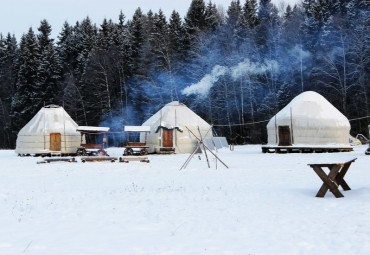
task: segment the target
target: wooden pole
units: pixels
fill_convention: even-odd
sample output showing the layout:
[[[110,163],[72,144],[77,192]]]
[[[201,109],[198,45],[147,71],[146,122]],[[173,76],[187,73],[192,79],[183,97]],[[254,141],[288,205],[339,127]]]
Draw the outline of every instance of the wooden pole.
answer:
[[[197,137],[189,128],[185,126],[191,134],[193,134],[196,139],[198,140],[198,144],[196,148],[193,152],[189,157],[183,166],[180,170],[186,168],[191,159],[200,147],[202,143],[205,152],[206,149],[208,149],[210,153],[214,156],[227,168],[229,168],[223,161],[208,148],[202,141],[202,140]],[[207,135],[209,131],[209,129],[206,134]]]
[[[210,165],[208,157],[206,150],[205,144],[204,143],[203,138],[201,134],[199,126],[198,125],[198,130],[200,137],[200,141],[202,142],[200,142],[203,146],[204,152],[207,162],[209,169],[210,167]]]
[[[293,127],[292,111],[292,110],[291,106],[290,108],[290,112],[291,126],[291,143],[294,144],[294,140]]]
[[[275,117],[275,132],[276,144],[278,144],[278,136],[277,127],[276,114]]]
[[[177,127],[176,129],[177,125],[177,112],[175,108],[175,146],[177,149]]]
[[[160,135],[159,133],[161,140],[160,138],[159,145],[161,147],[163,147],[162,142],[163,142],[163,138],[162,129],[161,127],[160,129]],[[160,122],[159,124],[160,128],[162,125],[162,108],[160,111]]]
[[[190,162],[192,158],[195,154],[198,149],[199,149],[200,145],[199,142],[196,148],[192,153],[187,159],[183,165],[180,169],[180,170],[185,169]]]
[[[66,138],[65,125],[65,114],[64,115],[63,113],[64,124],[64,141],[65,147],[64,151],[66,154],[67,150]],[[63,112],[64,114],[64,112],[65,111],[63,107]]]
[[[46,145],[45,142],[46,144],[45,133],[46,125],[45,121],[46,115],[46,109],[44,105],[43,109],[44,113],[44,119],[43,117],[44,121],[43,135],[44,141],[44,151],[46,149]]]

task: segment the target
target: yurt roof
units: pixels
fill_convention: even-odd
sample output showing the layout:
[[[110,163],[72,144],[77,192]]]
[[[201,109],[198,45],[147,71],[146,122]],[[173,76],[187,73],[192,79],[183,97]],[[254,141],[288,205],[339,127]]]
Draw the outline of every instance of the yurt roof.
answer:
[[[169,103],[143,123],[143,126],[150,126],[154,125],[169,128],[175,128],[181,126],[210,126],[208,123],[190,109],[184,104],[177,101],[172,101],[174,102]]]
[[[350,125],[348,120],[343,114],[321,95],[315,92],[311,91],[306,91],[297,96],[271,119],[268,125],[270,124],[274,124],[275,120],[278,124],[280,121],[289,120],[315,120],[316,125],[320,125],[324,123],[331,125],[344,126],[348,126]]]
[[[51,133],[55,132],[57,133],[62,131],[66,133],[76,133],[76,127],[79,126],[75,122],[68,114],[63,107],[55,105],[49,105],[40,109],[40,110],[20,131],[18,135],[34,135],[46,133]]]
[[[150,126],[125,126],[124,129],[125,132],[150,132]]]

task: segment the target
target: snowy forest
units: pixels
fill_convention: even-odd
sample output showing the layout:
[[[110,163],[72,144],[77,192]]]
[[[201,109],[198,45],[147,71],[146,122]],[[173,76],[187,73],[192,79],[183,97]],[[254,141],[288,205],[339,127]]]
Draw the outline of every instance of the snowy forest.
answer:
[[[192,0],[185,16],[181,17],[175,9],[168,18],[162,11],[143,13],[139,7],[131,18],[125,16],[123,11],[117,10],[117,20],[104,20],[97,26],[88,16],[75,24],[64,24],[56,39],[51,38],[52,29],[47,20],[42,20],[37,30],[28,29],[19,40],[12,34],[0,35],[0,148],[14,148],[18,131],[45,105],[52,104],[61,105],[79,125],[108,126],[115,132],[120,133],[125,125],[139,125],[170,101],[181,101],[212,125],[217,135],[227,137],[231,144],[266,143],[266,122],[292,99],[303,91],[312,90],[321,94],[351,120],[351,134],[368,134],[370,99],[370,0],[303,0],[301,4],[294,6],[276,6],[269,0],[235,0],[223,8],[209,1]],[[120,145],[122,136],[112,134],[111,144]]]

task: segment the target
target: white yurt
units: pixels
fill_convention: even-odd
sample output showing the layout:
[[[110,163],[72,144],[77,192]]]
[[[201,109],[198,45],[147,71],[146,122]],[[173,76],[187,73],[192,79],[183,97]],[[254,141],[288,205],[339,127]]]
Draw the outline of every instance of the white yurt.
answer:
[[[296,97],[270,120],[267,125],[268,141],[268,145],[289,146],[312,145],[327,146],[332,145],[337,147],[344,146],[349,146],[350,128],[350,124],[347,118],[337,109],[321,95],[312,91],[308,91],[302,93]]]
[[[163,151],[174,149],[176,153],[192,153],[196,148],[198,142],[195,136],[199,138],[201,133],[203,138],[213,138],[211,125],[209,124],[185,105],[174,100],[173,102],[169,103],[143,123],[142,126],[150,126],[150,132],[147,136],[147,145],[149,146],[148,153],[159,153]],[[142,143],[146,140],[143,134],[140,139]]]
[[[49,105],[42,108],[18,133],[15,152],[20,155],[35,154],[48,154],[52,153],[69,154],[77,153],[76,152],[81,143],[81,133],[76,131],[78,126],[75,122],[61,106],[53,105]]]

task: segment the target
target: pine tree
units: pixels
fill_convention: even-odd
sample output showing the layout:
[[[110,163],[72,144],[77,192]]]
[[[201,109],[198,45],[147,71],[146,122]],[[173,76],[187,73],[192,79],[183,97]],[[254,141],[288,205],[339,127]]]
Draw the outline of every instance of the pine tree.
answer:
[[[107,50],[115,44],[114,40],[115,34],[115,26],[111,20],[104,19],[98,32],[97,39],[97,46],[101,49]]]
[[[207,29],[214,33],[217,27],[218,28],[222,23],[222,19],[220,14],[219,14],[215,4],[214,4],[210,1],[209,1],[206,8],[205,13],[205,20]]]
[[[197,44],[196,40],[202,31],[203,32],[206,27],[205,4],[203,0],[192,0],[191,4],[189,8],[185,17],[184,27],[185,29],[184,45],[184,49],[187,55],[190,54],[191,50],[195,49]]]
[[[243,41],[247,39],[250,37],[249,32],[251,32],[253,28],[257,25],[257,1],[255,0],[246,0],[244,5],[243,6],[241,14],[239,16],[235,31],[234,32],[234,37],[239,41]]]
[[[237,23],[242,12],[242,8],[239,0],[235,0],[231,1],[230,5],[227,11],[227,17],[226,22],[231,29],[234,29]]]
[[[161,9],[159,13],[154,15],[154,22],[152,42],[152,46],[156,56],[156,60],[154,62],[155,66],[154,67],[156,70],[161,69],[166,69],[170,68],[171,64],[171,59],[169,47],[169,27],[167,23],[166,18]]]
[[[40,110],[38,107],[43,104],[35,93],[35,86],[37,83],[37,72],[39,64],[39,49],[36,37],[31,27],[27,34],[23,35],[20,42],[19,54],[17,66],[18,70],[17,80],[15,89],[15,93],[12,100],[11,110],[12,118],[12,129],[15,134],[34,116],[36,112]]]
[[[37,31],[41,32],[37,35],[38,40],[39,60],[39,65],[37,69],[37,80],[34,92],[37,96],[39,104],[36,108],[40,108],[44,105],[53,104],[59,104],[57,82],[59,78],[59,74],[61,69],[60,63],[53,43],[53,39],[50,38],[51,28],[49,24],[46,20],[42,20],[40,26]]]
[[[93,48],[96,44],[97,38],[97,29],[95,25],[91,23],[90,17],[86,17],[81,23],[81,24],[77,22],[74,27],[74,31],[72,40],[72,44],[77,54],[76,59],[75,72],[77,80],[80,82],[84,72],[88,59],[90,53]]]
[[[11,101],[14,93],[14,89],[16,77],[16,71],[15,67],[17,55],[17,44],[15,36],[8,34],[5,39],[0,33],[0,135],[0,148],[12,148],[13,146],[14,137],[11,131],[11,119],[10,115]]]
[[[145,27],[146,18],[144,14],[142,12],[140,8],[138,8],[135,12],[133,16],[132,20],[129,25],[130,41],[130,50],[129,54],[132,61],[132,70],[133,74],[137,74],[142,72],[141,67],[142,69],[141,62],[143,59],[143,49],[145,42],[145,38],[146,34]]]
[[[274,37],[277,33],[278,17],[277,11],[275,6],[271,2],[271,0],[261,0],[258,10],[258,25],[256,33],[256,42],[261,48],[261,53],[267,53],[267,51],[271,50],[272,44],[274,44]]]
[[[170,18],[169,23],[169,49],[171,56],[172,61],[178,61],[180,60],[180,56],[183,56],[184,52],[183,44],[184,36],[184,30],[181,18],[178,12],[174,11],[173,11]]]

